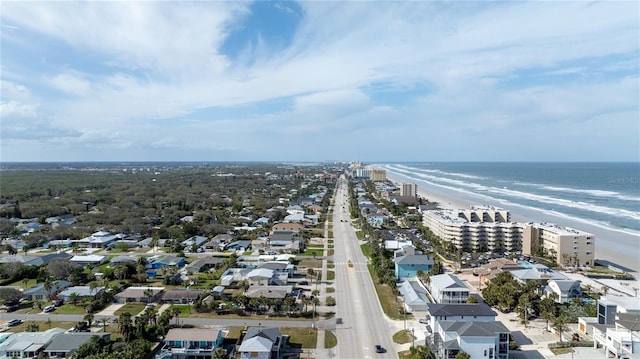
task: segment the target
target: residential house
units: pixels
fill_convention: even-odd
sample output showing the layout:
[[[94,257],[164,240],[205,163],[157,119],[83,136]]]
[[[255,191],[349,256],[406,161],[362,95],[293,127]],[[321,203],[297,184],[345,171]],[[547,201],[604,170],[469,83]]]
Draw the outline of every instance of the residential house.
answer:
[[[440,320],[435,322],[435,330],[432,336],[426,336],[430,347],[438,359],[452,359],[460,352],[464,352],[470,355],[470,358],[484,358],[509,359],[509,343],[510,331],[505,327],[503,323],[495,321],[462,321]]]
[[[435,303],[429,303],[427,306],[427,312],[426,319],[428,323],[427,328],[430,333],[435,333],[435,323],[440,320],[459,321],[463,321],[467,322],[474,321],[482,322],[491,321],[496,321],[497,313],[491,309],[491,307],[484,303],[445,304]]]
[[[520,283],[525,284],[530,281],[536,281],[540,282],[541,287],[545,287],[549,280],[567,280],[568,278],[563,274],[555,271],[544,265],[540,264],[529,265],[530,268],[527,268],[518,270],[514,270],[510,272],[515,279]]]
[[[46,254],[41,256],[33,255],[22,255],[18,254],[12,255],[7,255],[0,257],[0,263],[8,263],[17,262],[32,266],[39,266],[50,263],[53,259],[67,259],[71,257],[71,255],[63,252],[64,253],[54,253]]]
[[[242,338],[242,342],[237,349],[241,359],[278,359],[281,357],[284,344],[283,338],[278,328],[249,327]]]
[[[225,258],[219,257],[207,256],[209,257],[202,257],[197,259],[191,263],[185,266],[185,269],[189,272],[193,273],[197,273],[207,271],[214,268],[218,268],[222,266],[225,262]]]
[[[251,244],[251,240],[237,240],[239,241],[232,242],[226,245],[224,249],[225,251],[230,250],[237,251],[241,251],[243,252],[249,250]]]
[[[611,357],[618,358],[640,358],[640,313],[617,313],[613,325],[594,324],[593,329],[594,348],[604,348],[605,354],[603,357],[607,358]]]
[[[214,350],[221,347],[227,332],[220,328],[174,328],[169,330],[163,341],[164,345],[160,353],[157,357],[164,359],[210,359]]]
[[[430,302],[428,298],[428,293],[426,289],[421,285],[419,281],[414,281],[404,280],[398,285],[398,289],[403,298],[404,306],[406,311],[414,312],[419,311],[427,311],[427,304]]]
[[[76,332],[68,333],[60,333],[55,335],[52,340],[43,351],[50,358],[71,358],[77,349],[90,341],[92,337],[97,336],[101,338],[103,342],[108,343],[110,340],[111,333],[107,332]]]
[[[113,268],[119,265],[123,265],[130,264],[136,265],[138,261],[138,257],[134,256],[122,255],[121,256],[117,256],[112,258],[109,263],[109,266]]]
[[[75,263],[82,266],[91,265],[97,266],[105,263],[108,261],[108,257],[103,255],[89,254],[91,255],[76,255],[71,258],[69,262]]]
[[[232,283],[242,281],[246,279],[248,274],[251,270],[243,268],[229,268],[222,274],[220,279],[222,286],[230,286]]]
[[[22,332],[16,333],[6,338],[5,341],[0,344],[0,358],[37,358],[47,345],[52,342],[53,338],[57,335],[66,331],[60,328],[52,328],[43,332]]]
[[[268,285],[272,284],[272,279],[274,276],[274,271],[270,269],[262,268],[252,270],[252,271],[247,274],[247,278],[250,285]]]
[[[406,246],[394,252],[395,276],[399,279],[404,279],[402,278],[411,279],[416,278],[418,271],[422,271],[423,273],[427,273],[434,267],[434,261],[432,257],[423,254],[419,251],[416,251],[415,247],[411,246]]]
[[[72,286],[74,287],[69,287],[59,293],[57,297],[62,300],[66,303],[70,302],[74,296],[78,299],[95,299],[99,293],[100,293],[106,289],[104,287],[100,287],[92,288],[89,286]]]
[[[293,277],[295,270],[295,266],[287,261],[269,261],[258,265],[258,268],[264,268],[274,270],[275,272],[279,272],[286,273],[288,277]]]
[[[54,217],[49,217],[45,219],[45,223],[46,223],[52,227],[52,229],[55,229],[59,227],[69,227],[73,225],[76,221],[73,215],[71,214],[65,214],[67,215],[63,215]]]
[[[570,302],[574,298],[582,298],[582,291],[580,285],[581,281],[577,280],[565,279],[567,280],[549,280],[547,285],[544,289],[545,296],[549,296],[551,293],[555,293],[557,296],[556,303],[566,303]]]
[[[257,227],[263,227],[268,225],[269,223],[269,218],[265,217],[261,217],[254,221],[251,225]]]
[[[192,251],[193,247],[200,248],[204,243],[208,241],[208,238],[203,236],[193,236],[186,240],[181,243],[184,247],[186,252],[188,252]]]
[[[469,296],[470,290],[460,279],[453,275],[449,274],[440,274],[442,275],[431,276],[429,279],[429,284],[428,289],[434,301],[445,304],[452,303],[466,303]]]
[[[257,298],[264,297],[270,299],[278,299],[282,300],[288,296],[293,292],[293,286],[283,286],[265,285],[263,286],[250,286],[244,295],[249,298]]]
[[[146,275],[150,278],[155,278],[159,270],[164,270],[172,268],[177,269],[182,268],[185,264],[185,257],[180,257],[168,255],[164,256],[155,256],[147,259],[146,271]]]
[[[168,303],[175,304],[187,304],[195,302],[204,291],[203,290],[181,289],[173,289],[165,292],[164,293],[161,300],[164,304]]]
[[[62,280],[51,281],[49,289],[45,289],[46,285],[45,286],[46,282],[39,283],[32,287],[23,291],[23,298],[27,300],[34,301],[48,301],[53,298],[62,290],[72,285],[72,283],[68,281]]]
[[[272,230],[271,234],[272,234],[278,231],[291,231],[297,234],[300,230],[305,229],[303,225],[299,223],[277,223],[272,226]]]
[[[104,231],[99,231],[92,234],[88,237],[75,241],[78,245],[82,247],[99,248],[107,248],[112,242],[116,241],[119,237],[118,235],[114,235],[108,232]]]
[[[162,297],[164,293],[165,289],[164,287],[129,287],[115,295],[115,302],[120,304],[132,302],[147,303],[159,302]]]

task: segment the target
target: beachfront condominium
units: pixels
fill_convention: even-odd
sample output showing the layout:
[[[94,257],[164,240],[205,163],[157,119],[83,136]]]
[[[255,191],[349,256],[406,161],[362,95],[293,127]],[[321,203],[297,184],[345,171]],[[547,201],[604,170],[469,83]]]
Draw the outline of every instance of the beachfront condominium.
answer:
[[[489,251],[501,252],[506,251],[516,251],[520,249],[524,225],[517,223],[510,222],[510,213],[504,209],[488,206],[473,206],[469,209],[449,210],[438,209],[423,211],[423,224],[427,227],[447,245],[452,245],[461,250],[482,252]]]
[[[400,196],[411,197],[416,197],[417,195],[417,184],[415,183],[402,183],[400,186]]]
[[[385,170],[381,170],[373,169],[371,172],[371,181],[386,181],[386,172]]]
[[[578,266],[583,265],[590,266],[594,264],[595,241],[595,235],[574,229],[546,223],[528,223],[525,227],[523,233],[522,253],[525,255],[541,256],[542,255],[554,257],[557,263],[564,266]]]

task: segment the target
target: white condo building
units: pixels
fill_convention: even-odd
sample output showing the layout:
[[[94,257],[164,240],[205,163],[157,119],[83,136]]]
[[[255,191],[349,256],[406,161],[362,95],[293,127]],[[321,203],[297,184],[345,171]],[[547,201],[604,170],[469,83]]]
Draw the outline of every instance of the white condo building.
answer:
[[[521,247],[524,224],[510,222],[510,213],[504,209],[485,206],[474,206],[469,209],[451,210],[426,210],[423,215],[423,224],[446,243],[452,243],[458,249],[468,249],[476,251],[498,250],[517,251]]]

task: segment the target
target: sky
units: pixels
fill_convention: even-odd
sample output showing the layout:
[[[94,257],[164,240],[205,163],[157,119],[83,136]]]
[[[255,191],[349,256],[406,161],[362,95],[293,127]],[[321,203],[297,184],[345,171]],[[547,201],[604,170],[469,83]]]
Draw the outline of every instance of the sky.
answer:
[[[585,2],[455,1],[314,1],[292,2],[266,1],[171,1],[67,2],[1,1],[0,10],[0,161],[349,161],[382,162],[405,161],[640,161],[640,1]]]

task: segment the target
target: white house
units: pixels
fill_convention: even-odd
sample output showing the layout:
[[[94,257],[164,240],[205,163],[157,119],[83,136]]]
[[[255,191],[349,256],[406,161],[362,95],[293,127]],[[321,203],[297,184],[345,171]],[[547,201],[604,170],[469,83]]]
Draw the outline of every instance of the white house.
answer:
[[[438,303],[466,303],[469,296],[470,290],[460,279],[453,275],[449,274],[440,274],[442,275],[431,276],[429,280],[429,285],[428,289],[434,301]]]
[[[566,280],[550,280],[544,290],[546,296],[552,293],[556,293],[557,297],[556,303],[565,303],[569,302],[574,298],[582,298],[582,293],[579,280],[572,280],[568,279]]]
[[[509,341],[510,331],[501,322],[491,321],[458,321],[444,320],[435,322],[435,332],[426,340],[430,340],[430,347],[438,359],[446,359],[453,358],[460,352],[464,352],[469,354],[471,358],[484,358],[509,359]]]

